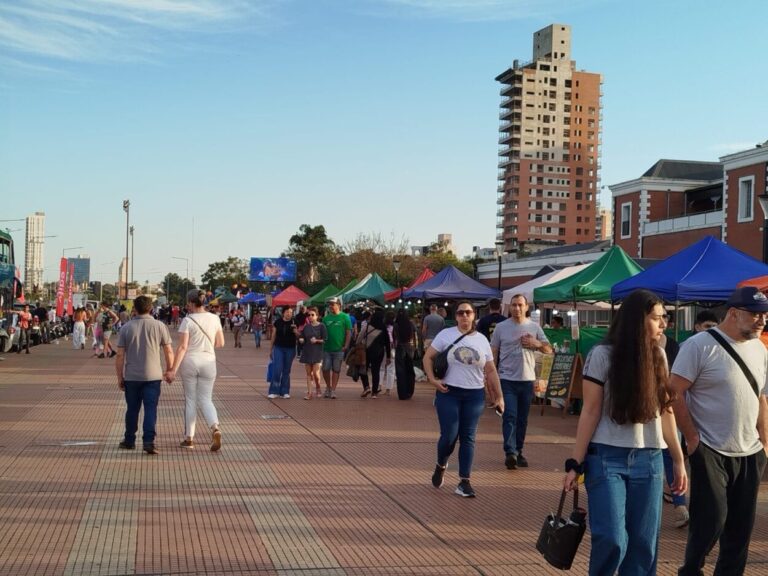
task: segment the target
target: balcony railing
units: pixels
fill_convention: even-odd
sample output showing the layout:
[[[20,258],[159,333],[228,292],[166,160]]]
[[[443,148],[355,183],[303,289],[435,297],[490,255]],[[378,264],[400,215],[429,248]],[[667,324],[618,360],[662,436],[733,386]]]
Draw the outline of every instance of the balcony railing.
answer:
[[[719,210],[701,213],[680,217],[644,223],[643,230],[643,235],[646,236],[677,232],[693,229],[723,225],[723,210]]]

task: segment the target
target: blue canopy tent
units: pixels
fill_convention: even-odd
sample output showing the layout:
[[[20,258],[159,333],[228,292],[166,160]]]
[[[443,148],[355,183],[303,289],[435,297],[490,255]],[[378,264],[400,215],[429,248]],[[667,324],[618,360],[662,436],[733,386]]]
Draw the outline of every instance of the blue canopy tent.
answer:
[[[247,304],[266,305],[266,295],[260,293],[250,292],[245,296],[238,300],[238,304]]]
[[[698,242],[676,253],[649,269],[614,285],[611,291],[612,301],[620,301],[636,289],[643,288],[654,292],[666,302],[675,304],[720,302],[726,301],[739,282],[759,276],[768,274],[768,266],[711,236],[707,236]]]
[[[500,292],[474,280],[453,266],[448,266],[431,278],[403,292],[402,298],[441,299],[459,299],[463,298],[472,299],[500,298]]]

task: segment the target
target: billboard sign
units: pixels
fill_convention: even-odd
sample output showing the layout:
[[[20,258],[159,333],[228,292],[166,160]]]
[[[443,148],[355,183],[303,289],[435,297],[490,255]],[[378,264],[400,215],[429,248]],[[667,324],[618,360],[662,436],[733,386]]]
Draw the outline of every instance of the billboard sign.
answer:
[[[250,262],[249,281],[258,282],[296,282],[296,261],[288,258],[277,257],[275,258],[251,258]]]

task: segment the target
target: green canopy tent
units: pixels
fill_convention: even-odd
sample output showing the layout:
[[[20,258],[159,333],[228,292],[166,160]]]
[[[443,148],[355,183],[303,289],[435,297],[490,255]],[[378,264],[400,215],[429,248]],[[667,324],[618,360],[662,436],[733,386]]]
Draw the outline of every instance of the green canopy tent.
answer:
[[[357,279],[352,279],[349,283],[335,293],[329,295],[328,297],[334,296],[339,297],[345,292],[350,290],[361,282]],[[343,303],[343,298],[342,301]]]
[[[326,299],[334,295],[340,291],[334,284],[329,284],[322,289],[311,297],[311,298],[303,303],[307,306],[321,306],[325,304]]]
[[[351,303],[366,300],[371,300],[383,306],[385,303],[385,294],[395,288],[385,281],[376,273],[372,273],[365,282],[359,284],[348,291],[342,293],[340,297],[345,305]]]
[[[617,283],[641,272],[643,268],[638,265],[618,246],[613,246],[609,251],[586,268],[557,282],[543,286],[534,289],[534,300],[537,304],[552,303],[571,303],[575,306],[581,303],[611,302],[611,288]]]

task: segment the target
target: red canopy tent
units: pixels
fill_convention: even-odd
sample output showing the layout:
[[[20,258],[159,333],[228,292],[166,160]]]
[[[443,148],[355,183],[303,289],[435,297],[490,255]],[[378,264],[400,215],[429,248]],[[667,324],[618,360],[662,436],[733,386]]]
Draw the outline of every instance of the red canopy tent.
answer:
[[[435,274],[430,268],[424,268],[424,269],[412,282],[412,283],[404,288],[396,288],[396,289],[385,293],[385,301],[391,301],[400,298],[403,291],[411,288],[433,277]]]
[[[285,306],[295,306],[300,301],[308,300],[311,297],[300,289],[294,286],[290,286],[281,292],[272,299],[272,307]]]

